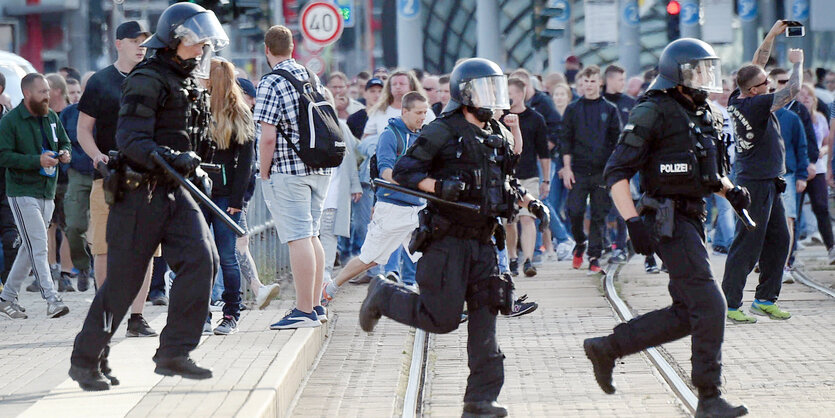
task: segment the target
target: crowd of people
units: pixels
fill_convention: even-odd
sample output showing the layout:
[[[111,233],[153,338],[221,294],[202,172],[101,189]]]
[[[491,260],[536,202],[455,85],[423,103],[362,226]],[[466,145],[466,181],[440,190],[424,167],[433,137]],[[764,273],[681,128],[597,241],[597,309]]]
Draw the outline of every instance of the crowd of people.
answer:
[[[402,183],[452,202],[481,181],[482,170],[461,170],[444,179],[411,182],[415,165],[428,164],[433,151],[455,160],[428,142],[424,127],[464,105],[450,99],[461,96],[460,74],[430,74],[424,71],[380,68],[351,77],[335,70],[322,80],[293,59],[293,34],[284,26],[273,26],[265,35],[265,52],[271,71],[254,84],[246,73],[223,58],[213,58],[200,81],[209,115],[203,115],[213,146],[210,198],[226,215],[246,229],[246,208],[258,182],[282,243],[288,244],[296,306],[270,327],[277,330],[319,326],[327,320],[327,306],[346,282],[386,290],[409,304],[420,290],[416,264],[422,253],[409,245],[425,214],[426,198],[377,185],[375,181]],[[39,292],[47,304],[47,316],[54,319],[70,312],[61,299],[61,293],[103,288],[114,265],[131,251],[129,236],[151,246],[153,230],[140,232],[109,222],[111,198],[106,189],[107,165],[120,149],[131,157],[138,147],[130,135],[159,104],[147,102],[156,93],[123,87],[124,80],[144,75],[150,33],[133,21],[121,24],[115,32],[118,57],[114,65],[83,75],[70,67],[49,75],[31,74],[22,79],[23,103],[13,107],[0,103],[0,166],[3,174],[0,219],[4,268],[0,312],[13,319],[27,318],[26,308],[18,304],[18,291],[31,275],[30,291]],[[523,68],[505,72],[508,103],[487,115],[462,111],[468,122],[509,138],[513,175],[520,186],[518,216],[500,216],[508,245],[498,245],[498,272],[533,277],[542,263],[570,262],[573,269],[587,268],[590,274],[604,274],[608,264],[624,264],[636,253],[630,231],[637,230],[619,214],[604,173],[619,143],[630,135],[655,135],[632,123],[631,109],[646,100],[645,92],[659,70],[632,75],[614,63],[602,69],[569,56],[564,73],[534,74]],[[768,58],[779,28],[771,30],[754,61],[721,80],[722,92],[710,93],[709,102],[723,113],[722,139],[733,168],[728,177],[750,191],[752,217],[759,226],[751,231],[733,218],[738,205],[717,194],[705,199],[709,242],[715,255],[728,255],[728,264],[722,286],[728,303],[727,319],[740,323],[757,322],[740,310],[743,284],[750,271],[759,267],[762,277],[750,312],[784,320],[791,315],[776,305],[781,280],[790,282],[797,252],[810,245],[824,244],[830,264],[835,264],[835,249],[829,208],[834,181],[832,151],[835,125],[835,71],[803,71],[803,51],[789,51],[790,70]],[[257,308],[264,308],[279,294],[278,284],[260,282],[245,236],[237,237],[218,214],[202,208],[216,251],[205,254],[220,267],[200,266],[215,275],[210,306],[223,314],[215,327],[207,317],[202,332],[225,336],[236,332],[241,318],[243,280],[254,291]],[[152,262],[129,257],[131,274],[144,275],[130,304],[127,333],[132,338],[158,335],[143,317],[144,304],[169,305],[169,288],[179,274],[193,274],[181,254],[163,253],[157,239]],[[328,103],[346,148],[341,163],[333,167],[310,167],[296,145],[311,137],[312,117],[299,103],[318,94]],[[166,157],[174,167],[192,172],[200,161],[173,151]],[[522,316],[538,307],[523,296],[515,300],[508,316]],[[651,252],[642,251],[647,274],[668,270]],[[627,182],[632,200],[639,201],[644,183],[636,174]],[[465,313],[453,323],[433,324],[442,333],[469,319]],[[82,387],[104,388],[96,376],[81,377]],[[176,129],[157,117],[156,135]],[[90,315],[80,338],[92,328],[100,318]],[[202,315],[202,307],[188,306],[189,318]],[[99,371],[109,378],[105,354]],[[372,328],[376,318],[366,317],[363,328]],[[154,186],[148,185],[147,203],[151,206]],[[77,341],[78,360],[87,354]],[[120,210],[119,217],[140,216]],[[0,75],[0,94],[6,84]],[[193,376],[206,377],[201,368]],[[386,286],[374,281],[386,277]]]

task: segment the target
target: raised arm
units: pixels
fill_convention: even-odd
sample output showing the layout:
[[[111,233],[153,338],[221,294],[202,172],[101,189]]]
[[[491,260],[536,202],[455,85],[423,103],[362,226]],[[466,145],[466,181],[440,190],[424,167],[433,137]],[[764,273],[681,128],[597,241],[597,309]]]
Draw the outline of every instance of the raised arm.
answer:
[[[761,44],[756,51],[753,58],[752,63],[760,66],[764,68],[771,54],[774,41],[779,34],[786,30],[787,25],[782,20],[778,20],[772,27]]]
[[[788,86],[780,91],[775,92],[771,111],[775,111],[783,107],[793,100],[800,90],[803,80],[803,70],[802,66],[804,57],[803,50],[799,49],[790,49],[788,54],[789,60],[792,64],[792,73],[788,82]]]

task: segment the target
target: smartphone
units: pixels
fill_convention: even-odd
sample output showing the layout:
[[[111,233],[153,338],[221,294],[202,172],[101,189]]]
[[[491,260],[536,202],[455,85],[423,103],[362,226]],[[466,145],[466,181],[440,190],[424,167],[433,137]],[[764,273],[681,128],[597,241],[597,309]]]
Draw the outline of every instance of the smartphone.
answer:
[[[801,22],[797,21],[783,21],[787,24],[786,33],[786,37],[805,37],[805,28]]]

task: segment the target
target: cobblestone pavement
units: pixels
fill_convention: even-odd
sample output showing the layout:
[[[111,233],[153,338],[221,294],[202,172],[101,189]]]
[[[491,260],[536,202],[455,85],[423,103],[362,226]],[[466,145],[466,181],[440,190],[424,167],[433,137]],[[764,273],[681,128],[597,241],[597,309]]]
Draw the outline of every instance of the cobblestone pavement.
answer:
[[[590,364],[583,353],[582,342],[586,337],[608,333],[617,322],[614,313],[603,296],[600,286],[600,276],[586,276],[586,270],[572,270],[567,262],[543,266],[534,278],[517,278],[516,285],[518,294],[528,293],[530,299],[539,303],[538,311],[516,318],[499,317],[498,324],[499,344],[505,355],[505,383],[498,401],[509,407],[510,416],[552,417],[559,416],[685,416],[685,409],[644,355],[631,356],[620,361],[616,370],[617,394],[605,395],[595,383]],[[434,417],[460,416],[468,369],[466,363],[466,327],[448,334],[432,336],[427,393],[424,400],[424,415]]]
[[[835,299],[799,283],[783,285],[779,305],[792,313],[793,317],[787,321],[777,321],[758,316],[758,323],[749,325],[727,323],[723,351],[723,390],[730,401],[746,403],[753,416],[830,416],[835,408],[835,357],[832,350],[835,345]],[[621,295],[637,315],[667,305],[671,302],[666,289],[668,279],[665,274],[648,275],[643,272],[642,257],[638,256],[623,269],[618,280]],[[816,280],[835,285],[835,275],[830,265],[824,267],[822,247],[813,247],[800,253],[802,262]],[[663,346],[663,350],[684,379],[689,382],[690,364],[690,340],[686,338]],[[752,273],[748,278],[743,298],[745,310],[749,309],[757,282],[757,275]],[[720,283],[725,266],[725,256],[712,256],[713,275]]]
[[[336,323],[319,362],[302,391],[292,415],[299,417],[380,417],[399,416],[402,411],[403,396],[407,382],[414,334],[412,329],[390,320],[382,319],[370,335],[359,328],[358,317],[359,308],[368,287],[345,284],[329,307],[331,315],[336,315]]]
[[[121,324],[113,341],[111,364],[122,384],[106,392],[83,392],[68,378],[69,360],[74,336],[79,330],[93,296],[93,292],[63,294],[71,313],[62,318],[46,319],[46,305],[37,293],[21,293],[20,304],[27,308],[28,320],[12,320],[5,317],[0,318],[0,358],[4,359],[0,382],[0,416],[105,416],[155,417],[172,416],[231,416],[241,407],[268,367],[277,360],[278,353],[293,331],[271,331],[267,328],[290,307],[289,302],[274,302],[268,310],[243,310],[238,333],[227,337],[214,336],[204,337],[192,356],[197,362],[214,370],[214,378],[201,381],[154,375],[151,358],[158,345],[158,338],[124,338],[125,322]],[[161,332],[167,317],[167,308],[147,305],[144,314],[152,327]]]

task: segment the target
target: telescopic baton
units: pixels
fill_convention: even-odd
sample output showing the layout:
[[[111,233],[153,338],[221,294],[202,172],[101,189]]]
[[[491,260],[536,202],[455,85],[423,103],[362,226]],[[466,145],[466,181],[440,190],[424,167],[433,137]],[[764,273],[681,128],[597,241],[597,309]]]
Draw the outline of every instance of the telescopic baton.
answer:
[[[416,197],[422,198],[434,203],[450,206],[470,211],[478,212],[481,210],[480,205],[461,202],[455,202],[444,200],[432,194],[419,191],[379,179],[373,179],[372,184],[377,187],[381,187]]]
[[[241,237],[246,235],[246,231],[235,222],[208,197],[197,187],[190,181],[184,177],[178,172],[156,152],[152,152],[151,157],[154,162],[164,169],[165,172],[179,184],[186,188],[199,202],[203,204],[216,216],[225,224],[235,232],[237,236]]]
[[[742,222],[745,227],[748,231],[752,231],[756,229],[757,225],[750,216],[750,215],[747,209],[743,208],[742,210],[738,211],[734,210],[734,212],[737,216]]]

